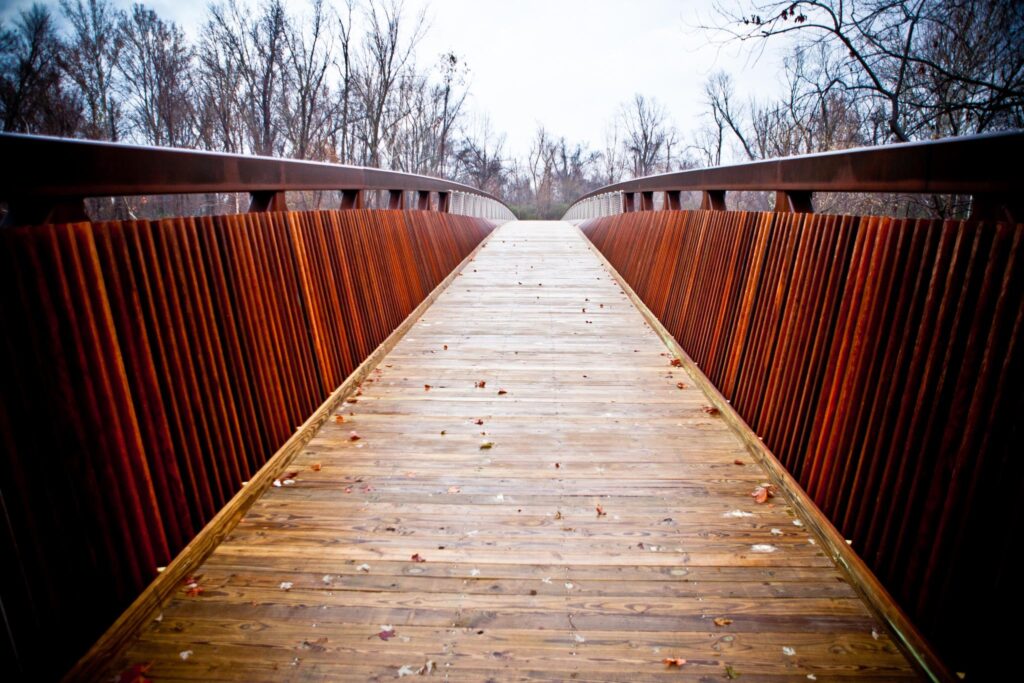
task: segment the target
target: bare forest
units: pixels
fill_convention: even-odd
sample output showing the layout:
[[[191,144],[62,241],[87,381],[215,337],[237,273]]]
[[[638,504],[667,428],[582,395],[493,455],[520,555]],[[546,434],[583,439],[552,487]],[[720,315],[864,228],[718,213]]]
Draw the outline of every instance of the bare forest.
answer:
[[[59,5],[34,5],[0,26],[0,127],[8,131],[306,159],[386,168],[451,178],[487,190],[508,202],[522,218],[559,217],[580,193],[627,178],[696,167],[902,141],[912,141],[1024,127],[1024,3],[989,0],[884,0],[721,3],[702,29],[711,41],[744,42],[753,50],[786,49],[783,96],[761,102],[736,91],[729,72],[711,73],[704,86],[702,123],[695,130],[681,131],[655,93],[627,94],[601,141],[572,140],[539,124],[526,156],[510,155],[503,132],[494,130],[485,113],[467,111],[472,67],[456,51],[428,55],[417,49],[430,21],[398,0],[309,1],[304,7],[275,0],[223,0],[209,4],[195,36],[140,3],[124,9],[108,0],[60,0]],[[879,197],[816,197],[822,210],[875,210],[950,215],[962,210],[955,198],[933,197],[912,201]],[[109,212],[152,215],[230,210],[230,196],[109,202]],[[736,200],[752,208],[768,208],[769,197],[751,196]],[[312,194],[297,206],[319,206],[323,198]]]

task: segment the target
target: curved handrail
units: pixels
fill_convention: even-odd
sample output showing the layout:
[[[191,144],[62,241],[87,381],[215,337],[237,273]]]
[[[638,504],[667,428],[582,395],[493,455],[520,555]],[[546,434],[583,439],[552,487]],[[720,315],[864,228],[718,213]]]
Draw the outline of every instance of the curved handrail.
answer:
[[[844,150],[648,176],[608,185],[583,195],[570,206],[565,218],[584,218],[613,213],[653,209],[653,192],[666,192],[664,208],[678,209],[680,191],[703,191],[702,209],[724,210],[726,191],[775,191],[787,201],[776,201],[776,211],[812,211],[811,192],[883,192],[973,195],[972,215],[1008,210],[1017,216],[1024,188],[1024,169],[1018,161],[1024,154],[1024,132],[1014,131]],[[622,196],[621,202],[614,202],[616,193]],[[639,203],[633,195],[641,194]]]
[[[419,192],[415,208],[450,211],[452,193],[460,193],[490,206],[479,206],[486,217],[512,218],[508,205],[487,192],[453,181],[395,171],[317,162],[182,149],[143,146],[0,132],[0,200],[9,202],[9,215],[18,216],[21,222],[47,222],[48,218],[80,212],[82,200],[87,197],[246,192],[252,196],[251,210],[285,210],[284,191],[335,190],[342,192],[340,208],[361,208],[363,190],[389,190],[389,208],[406,208],[404,192]],[[437,195],[436,204],[431,201],[430,192]]]

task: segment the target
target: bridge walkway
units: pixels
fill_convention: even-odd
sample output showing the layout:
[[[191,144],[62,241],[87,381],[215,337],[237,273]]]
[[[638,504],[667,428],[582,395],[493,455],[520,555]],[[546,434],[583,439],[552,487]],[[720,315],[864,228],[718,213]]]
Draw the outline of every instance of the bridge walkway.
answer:
[[[569,680],[584,681],[661,680],[892,680],[917,674],[794,509],[786,490],[760,504],[750,495],[767,474],[658,337],[580,232],[567,222],[512,222],[497,229],[356,392],[293,460],[280,486],[272,486],[123,654],[113,673],[142,665],[152,680],[386,680],[417,673],[453,681]]]

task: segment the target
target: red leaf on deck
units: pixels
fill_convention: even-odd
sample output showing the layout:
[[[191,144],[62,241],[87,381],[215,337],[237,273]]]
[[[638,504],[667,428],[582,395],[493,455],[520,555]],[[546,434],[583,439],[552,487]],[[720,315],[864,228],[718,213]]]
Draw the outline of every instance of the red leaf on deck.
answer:
[[[393,637],[395,637],[396,633],[394,628],[390,628],[392,629],[382,630],[377,634],[380,639],[386,641]]]
[[[358,398],[354,397],[356,396],[351,396],[346,399],[347,404],[348,403],[353,403],[353,404],[358,402]]]
[[[661,661],[668,667],[681,667],[686,664],[687,660],[680,658],[665,658]]]
[[[345,422],[345,419],[343,415],[336,415],[332,418],[335,423],[336,423],[340,424]]]
[[[152,683],[150,679],[146,678],[145,675],[153,666],[153,661],[140,664],[136,664],[121,673],[118,679],[118,683]]]
[[[424,387],[425,391],[429,391],[432,387],[428,384],[424,384]]]
[[[446,344],[444,344],[443,347],[444,350],[448,350],[448,345]]]
[[[500,395],[504,395],[508,393],[507,391],[503,389],[498,389],[500,390],[496,393],[500,396]]]
[[[686,388],[686,384],[682,382],[679,382],[676,384],[677,388],[681,389],[681,390]]]
[[[733,623],[732,619],[724,617],[718,617],[713,620],[715,625],[721,627],[729,625]]]
[[[703,406],[702,411],[706,414],[714,416],[719,414],[719,409],[715,407],[711,406]]]
[[[555,467],[556,469],[560,469],[560,463],[555,463]]]
[[[200,577],[194,576],[189,576],[184,581],[184,590],[186,595],[190,597],[195,597],[203,593],[203,588],[198,584]]]
[[[477,419],[474,423],[478,425],[483,425],[484,423],[485,422],[481,419]]]
[[[425,562],[426,560],[417,553],[411,556],[411,561],[419,563]]]
[[[674,367],[681,367],[682,363],[681,359],[677,358],[673,358],[670,362],[670,365]]]
[[[745,466],[746,463],[739,459],[735,459],[734,462],[735,465],[744,466]]]
[[[354,430],[353,429],[350,433],[349,440],[352,441],[357,441],[361,439],[360,435]]]
[[[775,495],[772,484],[764,483],[755,488],[752,492],[751,495],[757,503],[765,503],[770,498],[774,497]]]
[[[606,516],[607,513],[604,510],[602,506],[596,506],[596,510],[597,516],[598,517]]]
[[[486,381],[476,381],[475,384],[475,388],[485,388],[486,385]]]
[[[315,463],[311,465],[311,470],[314,471],[321,471],[322,467],[322,463]]]

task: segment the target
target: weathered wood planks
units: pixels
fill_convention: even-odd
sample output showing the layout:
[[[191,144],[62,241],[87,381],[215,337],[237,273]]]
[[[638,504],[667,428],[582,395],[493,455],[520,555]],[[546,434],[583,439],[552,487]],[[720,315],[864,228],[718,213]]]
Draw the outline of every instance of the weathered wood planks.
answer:
[[[270,487],[192,578],[201,592],[182,586],[108,673],[146,664],[153,680],[391,680],[407,670],[450,680],[634,680],[742,676],[741,680],[894,680],[917,674],[792,509],[784,492],[760,505],[749,494],[767,476],[686,371],[672,365],[669,352],[575,229],[565,223],[513,223],[499,229],[337,414],[345,421],[329,420],[289,465],[293,482]],[[667,667],[664,658],[685,658],[683,668]]]

